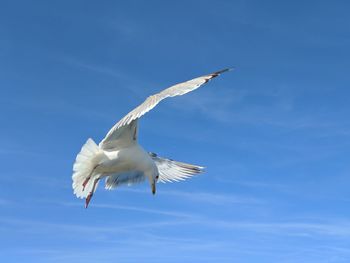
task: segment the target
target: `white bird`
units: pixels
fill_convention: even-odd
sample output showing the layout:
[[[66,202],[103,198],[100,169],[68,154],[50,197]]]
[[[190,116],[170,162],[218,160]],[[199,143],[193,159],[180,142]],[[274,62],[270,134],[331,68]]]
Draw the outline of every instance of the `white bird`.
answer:
[[[222,73],[231,69],[225,69],[210,74],[195,78],[185,82],[177,84],[149,97],[141,104],[129,113],[113,126],[102,141],[97,145],[90,137],[86,142],[77,156],[73,167],[72,184],[75,195],[79,198],[85,198],[85,207],[87,208],[92,197],[98,185],[100,179],[105,178],[105,189],[113,189],[120,185],[125,184],[130,185],[141,182],[148,178],[153,194],[156,194],[156,182],[170,182],[182,180],[204,171],[203,167],[175,161],[157,156],[155,153],[147,152],[137,143],[138,123],[138,119],[153,108],[161,101],[166,98],[182,95],[192,91],[196,89]]]

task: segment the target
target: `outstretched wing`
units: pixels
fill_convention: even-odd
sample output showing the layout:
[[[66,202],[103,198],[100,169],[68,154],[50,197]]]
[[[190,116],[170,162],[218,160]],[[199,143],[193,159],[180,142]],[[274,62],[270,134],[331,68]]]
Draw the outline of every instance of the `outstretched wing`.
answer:
[[[107,137],[102,141],[100,142],[99,147],[104,150],[112,150],[124,148],[129,146],[137,141],[138,121],[139,120],[134,120],[129,124],[119,128],[109,135],[108,139],[106,139]]]
[[[220,75],[220,74],[230,70],[231,69],[225,69],[206,75],[181,83],[177,84],[166,89],[154,95],[149,96],[143,103],[130,112],[117,123],[111,129],[103,140],[101,141],[100,145],[103,149],[105,145],[110,144],[110,141],[115,140],[117,136],[115,135],[116,133],[120,135],[120,131],[117,131],[125,126],[130,124],[139,118],[152,109],[161,101],[166,98],[171,97],[182,95],[194,90],[198,88],[212,79]]]
[[[197,174],[204,172],[204,167],[199,166],[185,163],[179,162],[173,160],[160,157],[153,153],[149,153],[158,168],[159,174],[158,182],[162,182],[162,183],[178,181],[184,180]]]

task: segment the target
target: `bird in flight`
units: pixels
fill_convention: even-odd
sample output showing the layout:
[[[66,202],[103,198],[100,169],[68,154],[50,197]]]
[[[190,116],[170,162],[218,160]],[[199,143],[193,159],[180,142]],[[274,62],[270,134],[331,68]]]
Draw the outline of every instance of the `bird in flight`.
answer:
[[[130,112],[111,128],[105,137],[98,146],[90,137],[86,142],[77,156],[73,167],[72,184],[75,195],[79,198],[85,198],[85,208],[87,208],[93,195],[97,188],[100,179],[105,178],[105,189],[113,189],[120,185],[125,184],[130,185],[141,182],[148,179],[153,194],[156,194],[156,182],[171,182],[183,180],[204,171],[203,167],[176,161],[160,157],[156,154],[151,152],[146,152],[138,143],[137,137],[138,131],[138,119],[153,108],[161,101],[166,98],[182,95],[192,91],[196,89],[222,73],[229,71],[231,69],[225,69],[210,74],[195,78],[191,80],[174,85],[156,94],[150,96],[141,104]]]

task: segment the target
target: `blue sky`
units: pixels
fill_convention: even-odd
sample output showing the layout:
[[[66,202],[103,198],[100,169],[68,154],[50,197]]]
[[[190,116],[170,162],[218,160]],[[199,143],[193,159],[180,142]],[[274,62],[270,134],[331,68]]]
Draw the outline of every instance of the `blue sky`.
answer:
[[[350,166],[349,75],[350,61],[350,19],[348,13],[350,5],[347,1],[23,1],[3,1],[0,10],[0,144],[0,253],[2,262],[191,262],[285,262],[350,262]],[[158,185],[158,193],[152,197],[148,183],[107,192],[100,186],[89,208],[84,209],[82,200],[74,198],[71,187],[72,164],[83,143],[90,137],[99,142],[113,124],[149,95],[178,82],[231,66],[237,68],[191,94],[165,101],[140,121],[139,142],[148,150],[173,159],[207,166],[207,173],[184,182]]]

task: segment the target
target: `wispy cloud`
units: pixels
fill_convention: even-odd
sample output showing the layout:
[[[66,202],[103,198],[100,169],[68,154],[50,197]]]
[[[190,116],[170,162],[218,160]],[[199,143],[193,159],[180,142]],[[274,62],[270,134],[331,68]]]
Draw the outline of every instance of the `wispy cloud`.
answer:
[[[130,93],[128,96],[132,96],[141,99],[146,99],[147,96],[152,95],[146,92],[152,93],[156,93],[158,90],[149,90],[146,88],[153,87],[157,87],[157,83],[144,78],[142,79],[133,75],[130,75],[122,69],[109,66],[98,64],[91,62],[83,61],[77,58],[69,56],[61,56],[56,59],[74,68],[89,71],[94,73],[112,77],[118,80],[122,85],[122,89],[126,90]],[[159,87],[160,90],[163,87]]]
[[[252,197],[239,195],[235,195],[226,193],[200,192],[194,191],[187,192],[183,191],[171,190],[165,190],[163,189],[158,191],[157,195],[161,197],[164,196],[179,198],[191,201],[192,202],[202,202],[208,204],[218,205],[235,204],[253,204],[257,205],[265,203],[263,200]],[[149,191],[145,190],[129,188],[122,188],[119,190],[123,191],[141,194],[149,194]]]
[[[232,250],[232,244],[226,242],[215,240],[192,239],[186,238],[179,239],[177,238],[166,238],[154,235],[149,235],[131,239],[127,238],[120,242],[116,242],[108,244],[104,243],[104,247],[95,247],[92,249],[85,249],[81,248],[72,250],[70,247],[53,250],[20,248],[10,252],[23,255],[30,254],[38,255],[39,258],[44,258],[46,262],[72,262],[81,261],[88,262],[111,261],[116,260],[124,262],[146,261],[159,262],[177,262],[180,254],[183,262],[191,262],[199,260],[202,262],[213,262],[217,260],[222,260],[229,261],[230,257],[226,255],[210,255],[209,251],[214,250],[220,252],[226,252]],[[2,251],[7,253],[10,251]]]
[[[121,260],[136,259],[132,256],[137,250],[142,258],[155,259],[154,262],[162,262],[172,255],[179,253],[187,260],[194,259],[202,259],[197,253],[203,253],[203,262],[215,260],[206,252],[213,250],[221,254],[223,258],[217,257],[230,263],[229,258],[238,253],[250,255],[274,255],[278,252],[279,257],[288,253],[299,253],[300,255],[288,255],[293,258],[304,255],[313,248],[303,249],[299,246],[292,249],[282,243],[273,246],[273,250],[269,248],[270,243],[263,245],[258,242],[248,247],[246,243],[249,239],[250,233],[254,233],[254,238],[251,242],[261,239],[271,242],[271,238],[284,238],[293,236],[299,240],[313,240],[317,238],[330,238],[334,240],[350,237],[349,222],[345,221],[314,222],[308,221],[260,222],[250,221],[233,221],[216,219],[214,214],[212,218],[203,218],[196,220],[171,220],[140,223],[112,222],[101,225],[90,225],[83,222],[78,224],[56,223],[49,223],[42,221],[19,220],[14,218],[1,218],[0,222],[8,229],[0,229],[1,232],[6,231],[40,235],[54,234],[56,238],[64,237],[70,240],[83,240],[86,247],[96,244],[103,244],[103,247],[98,246],[93,249],[70,249],[69,245],[54,249],[33,249],[19,246],[11,253],[34,254],[39,254],[47,259],[59,262],[64,259],[71,261],[78,258],[87,262],[104,259],[111,259],[116,256]],[[349,255],[349,251],[339,246],[326,247],[328,254],[340,253],[345,256]],[[216,239],[203,235],[197,235],[196,230],[215,233],[220,237]],[[169,235],[165,232],[156,230],[164,230],[178,228],[180,233]],[[190,235],[185,233],[188,229],[192,231]],[[183,228],[181,224],[186,224],[189,228]],[[227,238],[230,234],[238,238]],[[226,234],[221,238],[221,232]],[[241,243],[241,239],[246,241]],[[273,243],[277,239],[272,239]]]
[[[104,112],[96,109],[78,105],[75,102],[64,99],[50,97],[46,97],[39,101],[41,102],[39,104],[37,100],[29,100],[25,98],[16,98],[15,100],[12,98],[3,98],[1,102],[5,105],[9,105],[12,109],[14,107],[18,110],[27,110],[44,111],[50,114],[55,114],[71,116],[77,116],[91,119],[91,118],[95,119],[110,120],[109,116]]]
[[[147,213],[161,215],[173,217],[184,218],[192,219],[197,218],[199,217],[193,214],[176,211],[170,211],[158,209],[151,209],[142,207],[130,206],[111,204],[103,204],[99,203],[97,204],[92,204],[91,206],[92,210],[94,208],[108,209],[117,210],[125,210],[137,212],[142,213]],[[60,203],[67,206],[82,206],[79,204],[75,203],[71,203],[67,202],[69,203]]]
[[[284,192],[293,192],[293,187],[289,186],[285,184],[270,182],[255,181],[251,180],[250,181],[246,180],[239,179],[235,179],[224,177],[215,177],[216,180],[220,182],[227,183],[231,183],[236,185],[240,185],[244,187],[253,188],[266,189]]]
[[[178,198],[182,198],[188,200],[192,202],[202,202],[208,204],[220,205],[235,204],[255,204],[255,205],[264,203],[262,200],[251,197],[247,197],[243,196],[228,194],[217,193],[203,192],[192,192],[174,191],[168,190],[166,191],[162,191],[158,194],[161,196],[164,195]]]
[[[84,62],[75,58],[67,56],[62,56],[58,58],[58,59],[68,64],[77,68],[83,69],[110,76],[117,78],[123,78],[126,76],[122,73],[118,69],[100,65]]]
[[[0,206],[8,206],[13,204],[13,200],[6,199],[2,198],[0,198]]]
[[[39,157],[45,155],[43,154],[32,151],[25,150],[21,149],[6,149],[2,148],[1,150],[0,148],[0,156],[3,155],[22,155],[26,156]]]
[[[180,98],[181,103],[169,102],[170,106],[180,111],[185,111],[198,112],[214,121],[228,125],[239,124],[244,124],[261,126],[264,125],[277,127],[292,130],[312,130],[315,135],[326,136],[340,134],[347,137],[349,123],[340,123],[335,121],[331,118],[327,118],[319,112],[306,109],[302,111],[296,107],[300,95],[298,90],[284,85],[278,88],[273,87],[262,89],[243,89],[239,87],[227,87],[227,80],[219,87],[207,87],[202,89],[198,92],[187,95]],[[213,82],[208,85],[216,85]]]
[[[25,219],[21,219],[9,217],[1,217],[0,221],[4,224],[25,228],[30,225],[37,229],[37,226],[44,231],[49,230],[53,231],[59,229],[70,232],[108,232],[108,233],[129,231],[133,229],[149,229],[183,224],[204,225],[211,228],[216,229],[216,228],[230,230],[236,229],[242,231],[265,232],[273,234],[292,235],[310,235],[314,234],[335,236],[342,237],[350,237],[350,222],[345,220],[315,221],[306,220],[270,222],[240,221],[235,221],[219,219],[214,216],[210,217],[205,217],[193,216],[193,214],[184,214],[176,212],[168,212],[135,208],[129,208],[107,205],[94,206],[98,208],[119,209],[124,209],[142,212],[168,215],[173,216],[180,217],[187,220],[156,220],[153,222],[133,223],[119,222],[118,225],[104,224],[100,226],[81,224],[73,224],[52,222],[40,221]]]

